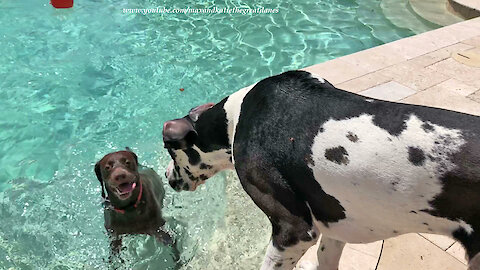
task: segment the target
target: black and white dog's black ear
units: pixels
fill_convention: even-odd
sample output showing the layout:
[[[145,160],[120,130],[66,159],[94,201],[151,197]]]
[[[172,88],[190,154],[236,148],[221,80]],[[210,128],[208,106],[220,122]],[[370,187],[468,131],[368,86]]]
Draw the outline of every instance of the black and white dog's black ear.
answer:
[[[164,123],[163,128],[163,139],[165,148],[176,149],[187,149],[193,145],[198,135],[193,126],[191,122],[185,118],[181,118],[179,119],[171,120]]]
[[[191,120],[195,122],[196,122],[201,114],[211,108],[216,104],[212,103],[206,103],[208,104],[204,104],[191,109],[188,115]]]
[[[97,162],[95,165],[94,171],[95,171],[97,178],[99,181],[101,185],[101,192],[102,198],[105,198],[105,192],[104,188],[103,179],[101,173],[100,164]]]

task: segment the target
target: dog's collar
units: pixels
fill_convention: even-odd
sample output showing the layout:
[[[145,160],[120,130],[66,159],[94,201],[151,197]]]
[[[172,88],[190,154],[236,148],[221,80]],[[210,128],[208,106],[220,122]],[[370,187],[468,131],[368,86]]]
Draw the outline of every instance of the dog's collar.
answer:
[[[138,182],[140,186],[139,195],[138,193],[137,199],[134,205],[133,204],[133,208],[137,208],[141,200],[141,199],[143,192],[143,185],[141,180],[140,177]],[[117,208],[110,205],[110,207],[109,208],[114,211],[121,214],[125,214],[125,209],[129,207],[129,206],[126,207],[122,209]]]

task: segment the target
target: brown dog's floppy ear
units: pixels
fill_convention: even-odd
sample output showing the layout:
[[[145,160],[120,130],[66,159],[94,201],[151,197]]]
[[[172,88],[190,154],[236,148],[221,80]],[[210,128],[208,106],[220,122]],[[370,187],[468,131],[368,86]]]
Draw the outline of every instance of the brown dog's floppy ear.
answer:
[[[103,180],[101,174],[100,164],[98,162],[95,164],[95,168],[94,170],[96,174],[97,178],[99,181],[101,185],[101,194],[102,198],[106,199],[105,198],[105,194]]]
[[[138,158],[136,154],[127,146],[126,148],[125,146],[126,150],[126,151],[130,152],[133,156],[137,165],[139,165],[138,160]]]
[[[130,152],[133,156],[138,167],[139,164],[138,159],[138,158],[136,154],[134,152],[130,151]]]
[[[216,104],[212,103],[206,103],[208,104],[204,104],[191,109],[189,113],[189,116],[192,121],[196,122],[201,114],[211,108]]]
[[[166,148],[179,149],[186,149],[193,145],[198,134],[195,130],[191,122],[185,118],[180,118],[182,119],[177,119],[168,121],[164,123],[163,128],[163,140]]]

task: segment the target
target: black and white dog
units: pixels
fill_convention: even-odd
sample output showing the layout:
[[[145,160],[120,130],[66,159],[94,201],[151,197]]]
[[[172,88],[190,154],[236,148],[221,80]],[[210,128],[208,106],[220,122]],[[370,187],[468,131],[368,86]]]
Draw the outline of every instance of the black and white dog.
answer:
[[[396,103],[372,99],[338,89],[323,79],[303,71],[291,71],[259,81],[256,85],[239,90],[216,104],[208,104],[193,108],[187,116],[166,122],[163,128],[163,140],[173,160],[168,167],[166,172],[170,185],[176,190],[194,190],[217,172],[227,169],[235,169],[244,189],[271,221],[273,234],[261,269],[292,269],[305,251],[317,241],[320,232],[322,236],[317,254],[319,264],[316,269],[337,269],[340,256],[345,243],[367,243],[411,232],[423,232],[447,235],[461,242],[467,251],[470,269],[480,270],[480,117],[436,108]]]

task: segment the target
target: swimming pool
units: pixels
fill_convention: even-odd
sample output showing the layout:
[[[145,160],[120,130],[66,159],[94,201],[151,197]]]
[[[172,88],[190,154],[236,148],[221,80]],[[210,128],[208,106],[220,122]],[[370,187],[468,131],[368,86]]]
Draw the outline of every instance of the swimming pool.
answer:
[[[105,269],[107,264],[108,240],[103,228],[103,218],[99,185],[93,172],[93,164],[106,153],[128,146],[134,150],[143,164],[155,168],[161,176],[169,158],[161,143],[161,124],[166,120],[182,116],[193,106],[207,102],[215,102],[238,89],[273,74],[314,64],[411,35],[412,31],[395,27],[382,14],[379,1],[365,0],[328,0],[304,3],[292,0],[274,1],[162,1],[77,1],[73,9],[55,11],[46,0],[0,1],[0,106],[2,113],[0,120],[0,269]],[[179,222],[169,222],[171,229],[182,233],[181,242],[184,248],[184,259],[221,256],[222,248],[211,249],[211,239],[228,238],[220,229],[231,212],[225,203],[233,192],[224,180],[227,174],[220,174],[194,193],[175,193],[166,185],[165,215],[174,218]],[[125,269],[159,269],[157,265],[171,265],[171,254],[149,237],[137,236],[128,238],[123,256]],[[278,8],[278,14],[123,14],[123,8],[149,8],[158,6],[173,7],[255,7]],[[256,241],[255,233],[234,241]],[[198,269],[207,262],[198,260],[188,267]],[[232,253],[250,252],[238,247]]]

